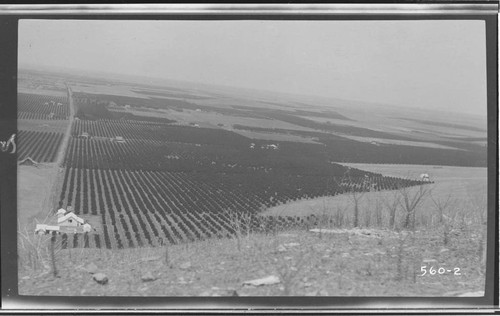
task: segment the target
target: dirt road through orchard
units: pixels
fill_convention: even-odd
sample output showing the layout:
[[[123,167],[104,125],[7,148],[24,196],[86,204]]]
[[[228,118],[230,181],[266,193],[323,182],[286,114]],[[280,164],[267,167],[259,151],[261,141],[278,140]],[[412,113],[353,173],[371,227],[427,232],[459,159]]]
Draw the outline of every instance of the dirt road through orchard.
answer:
[[[66,82],[67,91],[68,89],[69,117],[69,122],[67,127],[62,141],[57,154],[56,163],[57,166],[61,166],[63,162],[67,146],[68,146],[69,141],[71,134],[71,130],[74,119],[75,110],[74,109],[74,104],[72,96],[72,91],[69,85]]]

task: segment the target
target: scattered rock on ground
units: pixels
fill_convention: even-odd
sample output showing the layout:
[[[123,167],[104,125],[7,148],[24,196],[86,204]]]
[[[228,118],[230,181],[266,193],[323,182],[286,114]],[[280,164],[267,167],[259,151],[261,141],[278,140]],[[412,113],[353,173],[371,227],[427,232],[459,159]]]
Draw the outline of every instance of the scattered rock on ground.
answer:
[[[293,247],[301,245],[299,243],[291,242],[293,243],[287,243],[283,245],[286,247]]]
[[[155,281],[157,278],[150,272],[146,272],[141,278],[142,281],[144,282],[148,282]]]
[[[243,285],[257,286],[268,285],[276,284],[280,283],[280,281],[279,277],[272,275],[268,276],[263,278],[251,280],[243,282]]]
[[[103,273],[97,273],[93,275],[93,279],[99,284],[101,284],[103,285],[108,283],[108,277]]]

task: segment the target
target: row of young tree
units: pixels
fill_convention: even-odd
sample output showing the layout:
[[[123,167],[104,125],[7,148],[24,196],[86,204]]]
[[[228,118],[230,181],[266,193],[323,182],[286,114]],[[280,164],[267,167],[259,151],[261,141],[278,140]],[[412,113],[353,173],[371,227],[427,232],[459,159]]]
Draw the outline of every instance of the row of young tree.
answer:
[[[19,118],[24,119],[61,119],[65,120],[68,119],[69,113],[69,109],[67,97],[25,93],[18,93],[18,106]]]
[[[264,227],[257,219],[262,206],[271,207],[287,201],[275,190],[269,199],[266,190],[257,190],[258,184],[253,187],[229,187],[216,179],[211,182],[198,180],[190,174],[153,171],[130,171],[124,170],[67,168],[62,187],[60,205],[73,205],[76,214],[87,215],[99,215],[103,225],[100,234],[103,241],[100,245],[110,248],[132,247],[158,244],[159,240],[171,243],[196,240],[214,237],[227,237],[235,234],[232,216],[226,210],[230,210],[239,216],[251,216],[252,230]],[[379,190],[375,186],[376,181],[397,181],[390,178],[373,179],[364,177],[360,179],[337,179],[336,187],[339,194],[349,192],[360,194],[369,190]],[[303,220],[297,216],[296,220],[288,219],[287,223],[299,223]],[[272,228],[279,224],[268,223],[264,230]],[[399,181],[399,185],[411,185],[415,183]],[[333,193],[324,192],[325,196]]]
[[[36,162],[54,162],[63,137],[63,133],[19,130],[17,137],[18,153],[18,160],[21,161],[29,157]]]

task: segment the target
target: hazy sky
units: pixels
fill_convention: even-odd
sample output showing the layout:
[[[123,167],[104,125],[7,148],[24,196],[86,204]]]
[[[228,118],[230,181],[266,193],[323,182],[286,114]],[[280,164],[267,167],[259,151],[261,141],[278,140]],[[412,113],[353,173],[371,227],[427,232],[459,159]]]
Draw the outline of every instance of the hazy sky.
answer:
[[[474,113],[486,115],[486,54],[484,21],[171,21],[102,21],[68,20],[22,20],[19,24],[19,63],[103,71],[251,88],[386,103],[395,105]]]

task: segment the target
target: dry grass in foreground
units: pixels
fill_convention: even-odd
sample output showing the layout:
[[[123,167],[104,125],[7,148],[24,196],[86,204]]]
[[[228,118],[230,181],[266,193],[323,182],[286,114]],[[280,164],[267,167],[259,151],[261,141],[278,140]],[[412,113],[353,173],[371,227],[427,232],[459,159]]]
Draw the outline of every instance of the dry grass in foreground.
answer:
[[[485,282],[485,266],[482,260],[482,235],[486,228],[482,224],[448,232],[445,246],[442,228],[399,232],[382,229],[345,229],[330,233],[324,230],[319,233],[303,230],[282,231],[271,234],[252,234],[236,239],[215,239],[160,248],[141,248],[117,250],[97,249],[67,249],[56,252],[55,257],[57,276],[53,275],[50,262],[46,262],[33,269],[19,266],[19,290],[21,295],[108,296],[278,296],[286,295],[303,296],[457,296],[465,293],[483,291]],[[244,285],[245,281],[269,277],[267,286]],[[92,278],[101,272],[108,278],[100,283]],[[452,271],[441,274],[437,272],[440,267]],[[427,267],[426,276],[420,276],[423,266]],[[430,271],[431,265],[436,272],[433,276]],[[459,269],[460,275],[455,275],[455,268]]]

